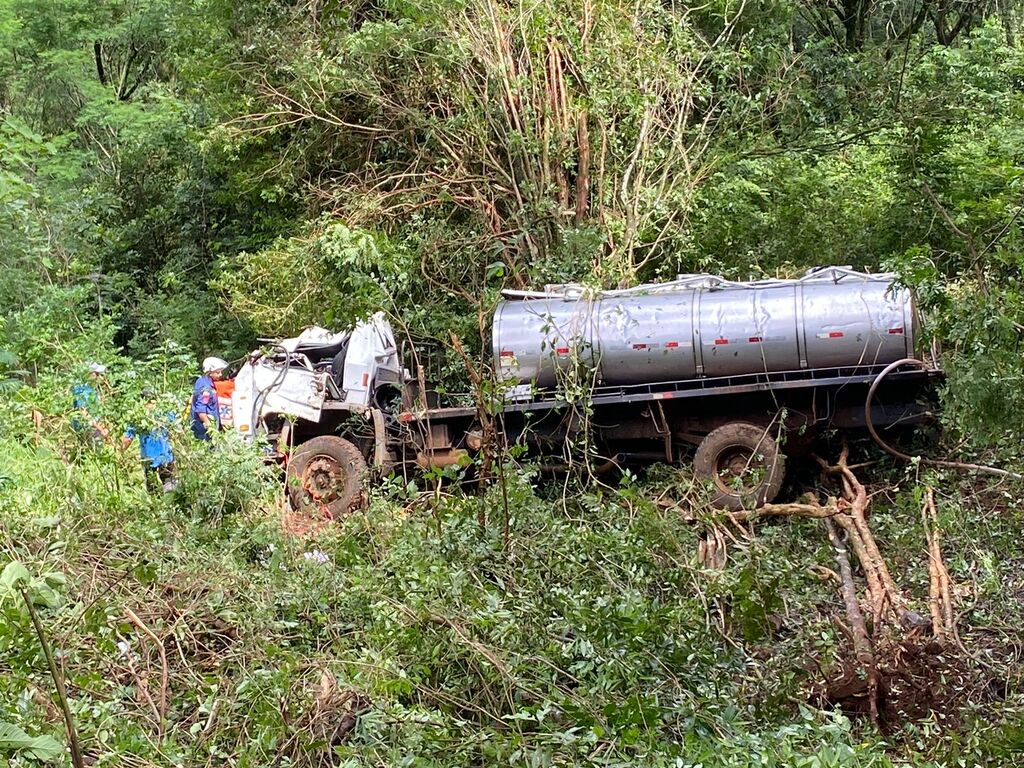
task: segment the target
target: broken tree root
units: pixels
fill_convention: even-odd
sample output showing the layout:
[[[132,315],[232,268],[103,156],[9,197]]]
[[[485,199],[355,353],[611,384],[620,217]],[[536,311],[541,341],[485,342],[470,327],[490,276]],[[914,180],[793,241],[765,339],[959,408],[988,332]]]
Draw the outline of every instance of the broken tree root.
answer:
[[[842,596],[850,624],[849,628],[854,647],[855,656],[859,665],[866,674],[870,718],[876,727],[880,726],[878,712],[878,675],[872,643],[858,599],[847,548],[836,524],[830,519],[826,519],[824,523],[830,540],[834,548],[839,571]]]
[[[952,706],[957,694],[947,683],[947,679],[965,681],[970,672],[961,662],[972,655],[964,648],[957,633],[953,583],[941,555],[941,537],[933,489],[926,488],[922,514],[927,540],[929,579],[928,617],[911,610],[904,593],[895,583],[868,521],[871,496],[849,463],[849,451],[845,444],[835,464],[817,459],[826,474],[839,480],[841,494],[820,500],[811,494],[795,503],[763,505],[760,509],[725,513],[735,526],[768,516],[813,518],[821,520],[834,550],[837,571],[819,567],[815,574],[838,584],[845,610],[845,622],[836,615],[833,622],[852,646],[852,656],[839,666],[840,675],[819,688],[814,698],[823,703],[842,706],[847,712],[867,715],[880,730],[909,716],[925,717],[934,707]],[[724,567],[726,556],[721,525],[713,520],[698,549],[698,560],[706,567]],[[859,566],[864,582],[863,596],[858,594],[855,566]],[[964,655],[956,658],[942,652],[953,645]]]

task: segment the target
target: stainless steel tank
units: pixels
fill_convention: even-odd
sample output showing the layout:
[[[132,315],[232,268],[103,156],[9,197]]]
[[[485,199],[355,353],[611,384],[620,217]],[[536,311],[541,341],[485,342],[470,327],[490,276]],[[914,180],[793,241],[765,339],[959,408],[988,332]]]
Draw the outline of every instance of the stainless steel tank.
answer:
[[[914,356],[915,316],[911,292],[894,284],[894,275],[860,273],[847,268],[831,267],[812,271],[800,279],[738,283],[707,275],[682,276],[676,281],[617,291],[593,292],[578,286],[557,286],[542,292],[506,292],[494,315],[492,340],[496,368],[504,378],[545,388],[555,386],[559,371],[589,378],[591,384],[637,384],[755,373],[886,364],[900,358]]]

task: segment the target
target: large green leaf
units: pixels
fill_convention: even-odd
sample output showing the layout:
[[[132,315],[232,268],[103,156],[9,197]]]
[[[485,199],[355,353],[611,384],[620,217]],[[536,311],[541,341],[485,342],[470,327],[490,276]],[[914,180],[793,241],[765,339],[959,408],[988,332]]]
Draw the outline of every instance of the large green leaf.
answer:
[[[31,580],[31,575],[25,566],[19,560],[14,560],[7,564],[0,576],[0,598],[9,594],[16,594],[19,588],[22,587]]]
[[[53,761],[63,754],[64,748],[57,740],[50,736],[46,735],[32,737],[19,727],[13,724],[0,721],[0,753],[10,755],[14,754],[34,760],[44,762]]]

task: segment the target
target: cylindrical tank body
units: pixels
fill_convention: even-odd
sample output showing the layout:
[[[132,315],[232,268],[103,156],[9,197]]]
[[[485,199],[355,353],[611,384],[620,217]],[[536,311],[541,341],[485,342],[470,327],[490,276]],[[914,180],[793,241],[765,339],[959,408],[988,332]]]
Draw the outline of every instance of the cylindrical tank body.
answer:
[[[570,372],[589,378],[588,384],[638,384],[770,372],[880,365],[914,354],[915,315],[910,291],[895,285],[891,274],[864,274],[840,267],[814,271],[802,279],[736,283],[701,275],[629,290],[589,294],[578,288],[518,295],[499,304],[493,320],[493,354],[501,377],[550,389]]]

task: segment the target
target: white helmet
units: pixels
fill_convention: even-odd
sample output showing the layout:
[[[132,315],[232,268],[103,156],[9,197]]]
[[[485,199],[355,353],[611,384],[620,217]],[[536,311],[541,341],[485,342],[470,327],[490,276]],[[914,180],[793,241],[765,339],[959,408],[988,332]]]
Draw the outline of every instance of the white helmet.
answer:
[[[204,374],[206,374],[217,371],[222,371],[228,367],[228,363],[223,359],[216,357],[206,357],[202,363],[202,370]]]

